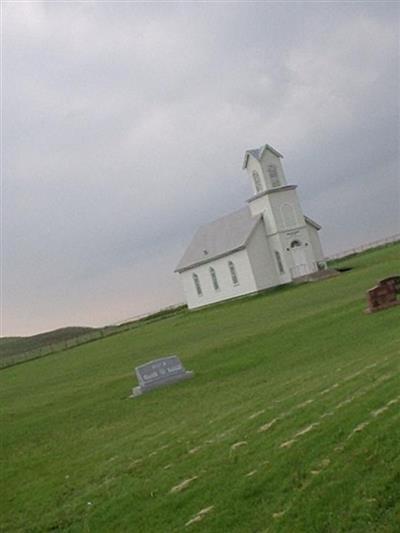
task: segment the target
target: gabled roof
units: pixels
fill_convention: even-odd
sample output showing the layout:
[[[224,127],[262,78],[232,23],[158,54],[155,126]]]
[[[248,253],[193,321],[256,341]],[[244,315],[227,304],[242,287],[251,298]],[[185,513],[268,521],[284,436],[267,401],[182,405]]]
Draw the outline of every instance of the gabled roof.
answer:
[[[261,219],[260,215],[255,217],[251,216],[250,208],[245,207],[199,228],[195,234],[191,242],[175,270],[177,272],[181,272],[190,268],[210,261],[245,247],[249,239],[257,224]]]
[[[267,150],[268,150],[278,157],[283,158],[282,154],[281,154],[276,150],[274,148],[267,144],[264,145],[257,149],[250,149],[245,152],[244,160],[242,169],[243,168],[244,169],[247,167],[248,157],[250,155],[252,156],[259,161],[260,161],[266,149]]]

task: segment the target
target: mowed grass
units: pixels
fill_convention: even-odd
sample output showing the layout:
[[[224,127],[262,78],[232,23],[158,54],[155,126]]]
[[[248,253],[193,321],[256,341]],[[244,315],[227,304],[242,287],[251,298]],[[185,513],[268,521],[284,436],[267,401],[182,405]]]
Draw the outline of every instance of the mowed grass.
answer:
[[[400,524],[400,306],[370,315],[362,313],[366,305],[365,291],[383,277],[400,272],[399,244],[342,261],[354,270],[324,281],[286,288],[194,312],[188,312],[58,354],[0,371],[2,416],[2,531],[181,532],[399,532]],[[133,367],[151,359],[171,353],[179,354],[187,369],[195,371],[195,378],[136,398],[127,399],[135,381]]]

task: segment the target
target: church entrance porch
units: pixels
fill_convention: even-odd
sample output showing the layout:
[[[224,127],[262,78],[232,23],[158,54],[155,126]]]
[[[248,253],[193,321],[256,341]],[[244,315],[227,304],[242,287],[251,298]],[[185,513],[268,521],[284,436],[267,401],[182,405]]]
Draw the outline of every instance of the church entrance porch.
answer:
[[[291,252],[294,266],[290,269],[292,278],[296,278],[307,275],[313,272],[312,266],[308,264],[306,254],[304,247],[299,240],[295,240],[291,242],[290,248]]]

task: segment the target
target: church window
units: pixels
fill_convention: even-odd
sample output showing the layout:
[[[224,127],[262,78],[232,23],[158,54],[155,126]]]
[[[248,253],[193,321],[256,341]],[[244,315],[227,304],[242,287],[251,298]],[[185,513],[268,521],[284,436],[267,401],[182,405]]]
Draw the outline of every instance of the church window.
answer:
[[[275,251],[275,255],[279,270],[280,273],[283,274],[284,274],[284,269],[280,253],[277,251]]]
[[[290,228],[296,226],[297,226],[296,214],[291,204],[283,204],[281,207],[281,213],[283,221],[283,224],[285,228]]]
[[[301,244],[299,240],[293,240],[291,243],[291,248],[297,247],[301,246]]]
[[[192,275],[194,283],[198,296],[202,296],[202,291],[200,283],[199,276],[195,273]]]
[[[278,172],[276,165],[270,164],[272,165],[268,165],[268,173],[273,187],[276,187],[280,185],[280,182]]]
[[[238,285],[239,283],[235,266],[233,262],[229,260],[228,264],[230,272],[233,285]]]
[[[219,286],[215,270],[214,270],[211,266],[209,270],[213,286],[215,291],[219,290]]]
[[[262,192],[262,186],[261,179],[257,171],[253,171],[252,174],[256,191],[258,193]]]

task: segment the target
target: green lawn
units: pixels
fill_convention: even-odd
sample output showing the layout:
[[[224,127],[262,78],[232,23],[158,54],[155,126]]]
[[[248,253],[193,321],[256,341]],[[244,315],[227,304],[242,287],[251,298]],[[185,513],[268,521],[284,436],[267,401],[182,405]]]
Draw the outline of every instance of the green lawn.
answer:
[[[190,313],[186,312],[63,352],[0,371],[2,418],[2,468],[1,531],[195,532],[400,532],[400,306],[370,315],[362,313],[366,305],[365,291],[380,278],[400,272],[399,244],[343,260],[340,265],[354,267],[352,271],[324,281],[289,287]],[[133,376],[134,366],[172,352],[180,355],[187,369],[195,371],[195,378],[132,400],[127,398],[136,381]],[[169,492],[187,479],[182,489]]]

